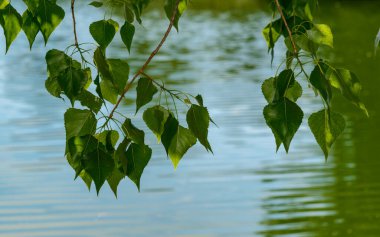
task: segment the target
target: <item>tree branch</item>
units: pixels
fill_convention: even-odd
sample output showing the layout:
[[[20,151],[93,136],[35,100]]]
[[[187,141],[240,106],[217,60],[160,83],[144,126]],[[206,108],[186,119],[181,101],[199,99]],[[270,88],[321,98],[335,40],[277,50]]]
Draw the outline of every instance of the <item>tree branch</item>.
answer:
[[[134,82],[140,75],[144,73],[145,69],[147,68],[149,64],[159,51],[165,42],[171,31],[173,27],[175,19],[178,13],[178,6],[181,0],[177,0],[169,25],[163,37],[158,45],[153,51],[150,55],[149,57],[143,65],[139,70],[133,77],[130,82],[126,85],[122,94],[115,105],[105,123],[106,123],[112,118],[115,111],[117,109],[125,95],[129,90]]]
[[[286,28],[288,32],[290,40],[291,40],[292,45],[294,54],[296,55],[298,54],[298,50],[297,50],[295,42],[292,35],[291,29],[289,27],[285,17],[282,11],[281,5],[280,4],[278,0],[274,0],[276,4],[279,14],[280,14]]]
[[[75,42],[74,43],[75,47],[79,48],[78,40],[77,38],[76,25],[75,10],[75,0],[71,0],[71,11],[73,23],[73,27],[74,37]]]

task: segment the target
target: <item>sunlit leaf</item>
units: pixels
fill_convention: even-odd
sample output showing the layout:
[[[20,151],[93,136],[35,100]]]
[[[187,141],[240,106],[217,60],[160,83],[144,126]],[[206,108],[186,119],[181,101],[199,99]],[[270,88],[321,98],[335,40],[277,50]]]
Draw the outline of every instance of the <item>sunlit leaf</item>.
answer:
[[[342,115],[326,110],[322,110],[312,114],[309,118],[308,122],[309,126],[322,150],[323,150],[326,159],[327,159],[330,149],[333,144],[337,138],[343,131],[345,127],[345,120]]]
[[[28,10],[26,10],[23,14],[22,19],[23,17],[23,23],[22,28],[26,35],[29,42],[30,48],[31,49],[35,39],[39,31],[40,27],[37,17],[33,16],[32,12],[31,12]]]
[[[10,46],[12,43],[16,38],[21,30],[22,26],[22,18],[15,8],[13,8],[9,3],[4,9],[0,10],[0,18],[2,18],[0,22],[3,28],[4,33],[6,40],[6,52],[8,51]]]
[[[94,114],[89,110],[81,110],[73,108],[71,108],[66,111],[64,116],[66,135],[66,140],[68,140],[73,137],[79,136],[90,135],[95,134],[96,129],[97,121]]]
[[[9,1],[7,0],[0,0],[0,10],[4,9],[9,3]]]
[[[184,12],[187,8],[188,0],[180,0],[174,20],[174,26],[177,30],[178,32],[178,23],[180,18]],[[174,11],[176,7],[177,0],[166,0],[165,7],[164,7],[166,15],[170,21],[172,19]]]
[[[341,90],[342,94],[350,101],[357,106],[368,116],[368,112],[365,106],[361,101],[359,97],[362,89],[362,87],[359,81],[359,80],[354,73],[346,69],[331,69],[330,67],[329,74],[329,80],[332,86],[336,88]]]
[[[37,17],[38,21],[40,24],[40,30],[43,36],[45,43],[46,45],[47,43],[49,38],[52,33],[61,22],[63,19],[65,15],[65,11],[59,6],[53,2],[52,2],[48,0],[40,0],[39,7],[38,5],[37,12]]]
[[[161,140],[161,135],[163,134],[166,121],[169,117],[169,113],[166,109],[161,106],[155,106],[151,108],[149,108],[143,112],[143,118],[149,129],[156,135],[158,142],[162,141]]]
[[[103,98],[108,101],[112,103],[112,104],[116,104],[118,97],[119,94],[117,90],[114,86],[111,81],[107,80],[102,80],[100,83],[100,87]]]
[[[29,11],[35,16],[40,2],[40,0],[23,0],[23,1],[26,5],[27,6]]]
[[[154,86],[152,80],[148,79],[148,78],[143,77],[139,79],[138,84],[136,89],[137,93],[136,104],[136,114],[140,108],[150,102],[155,94],[158,92],[157,88]]]
[[[76,69],[72,67],[69,67],[65,73],[61,74],[57,77],[58,81],[59,84],[62,89],[67,97],[70,99],[72,105],[74,105],[74,101],[75,101],[78,95],[80,95],[87,82],[87,76],[84,72],[84,71],[80,69]]]
[[[268,126],[270,127],[273,133],[278,141],[279,142],[283,143],[286,151],[289,152],[290,143],[301,124],[303,117],[303,113],[297,104],[285,98],[285,99],[277,103],[267,105],[264,109],[264,117]]]
[[[164,132],[162,135],[162,143],[164,146],[167,153],[173,164],[174,168],[178,168],[177,167],[180,161],[189,148],[196,144],[197,139],[194,135],[190,130],[179,125],[178,121],[171,114],[165,124]]]
[[[188,110],[186,118],[189,128],[192,132],[198,139],[201,144],[205,147],[207,151],[211,151],[212,153],[212,149],[209,143],[208,138],[208,130],[210,119],[210,117],[207,108],[193,104],[189,110]]]
[[[323,45],[329,46],[329,47],[333,48],[333,35],[331,29],[328,25],[322,24],[314,24],[314,27],[310,30],[308,31],[308,35],[312,41],[313,41],[318,44]]]

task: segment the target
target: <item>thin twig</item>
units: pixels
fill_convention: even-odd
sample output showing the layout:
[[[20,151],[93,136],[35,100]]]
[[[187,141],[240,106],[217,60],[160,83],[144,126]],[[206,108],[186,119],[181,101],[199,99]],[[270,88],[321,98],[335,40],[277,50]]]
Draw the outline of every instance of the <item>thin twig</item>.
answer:
[[[295,42],[293,38],[291,30],[288,25],[285,17],[282,11],[281,5],[280,4],[278,0],[275,0],[276,5],[279,13],[280,14],[286,28],[288,32],[290,40],[291,40],[292,45],[295,56],[296,55],[298,54],[298,50],[297,50]]]
[[[158,45],[155,49],[150,55],[149,57],[140,69],[133,77],[129,83],[125,87],[123,92],[112,110],[106,122],[106,123],[112,118],[115,111],[118,107],[125,95],[129,90],[134,82],[145,70],[147,68],[149,64],[159,51],[165,42],[170,33],[172,28],[174,24],[175,19],[177,15],[178,10],[178,6],[181,0],[177,0],[172,16],[171,20],[170,18],[170,23],[163,37]]]
[[[73,23],[73,28],[75,43],[74,42],[75,46],[75,47],[79,48],[78,40],[77,38],[76,25],[75,10],[75,0],[71,0],[71,11]]]

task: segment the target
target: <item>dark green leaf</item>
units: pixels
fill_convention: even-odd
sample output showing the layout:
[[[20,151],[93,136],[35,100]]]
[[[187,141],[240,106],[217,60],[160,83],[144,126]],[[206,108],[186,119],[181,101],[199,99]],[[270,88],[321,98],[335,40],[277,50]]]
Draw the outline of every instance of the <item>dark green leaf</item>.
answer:
[[[84,168],[88,174],[92,177],[96,187],[97,193],[99,193],[100,189],[106,180],[111,176],[114,169],[115,165],[112,154],[108,152],[105,146],[101,142],[97,141],[97,144],[94,149],[88,150],[82,159]],[[95,140],[97,138],[91,137]]]
[[[276,103],[267,105],[264,109],[264,115],[267,125],[271,128],[274,135],[275,135],[276,141],[283,143],[286,151],[289,152],[290,143],[302,122],[303,117],[303,113],[297,104],[285,98],[283,101]]]
[[[161,106],[155,106],[151,108],[148,108],[143,114],[143,118],[145,122],[149,128],[156,136],[159,143],[161,140],[161,135],[163,134],[166,121],[169,117],[169,113],[166,109]]]
[[[73,108],[71,108],[66,111],[64,116],[66,135],[66,140],[68,140],[73,137],[80,136],[91,135],[95,133],[96,129],[97,121],[94,114],[89,110],[81,110]]]
[[[40,27],[37,17],[33,16],[32,12],[31,12],[28,10],[26,10],[23,14],[22,19],[23,17],[23,23],[22,28],[26,35],[29,42],[30,48],[31,49],[35,39],[39,31]]]
[[[152,80],[143,77],[139,79],[138,84],[136,90],[137,90],[136,109],[136,114],[140,108],[150,102],[155,94],[158,92],[157,88],[154,86]]]
[[[102,49],[104,51],[107,47],[112,41],[117,31],[119,26],[117,22],[116,22],[111,19],[107,20],[102,20],[95,22],[91,23],[90,28],[90,32],[95,41],[97,42]]]
[[[129,23],[133,23],[134,21],[135,15],[134,17],[133,9],[131,9],[129,5],[125,4],[124,8],[125,14],[125,20],[129,22]]]
[[[151,158],[152,150],[147,146],[143,144],[139,145],[139,144],[132,143],[129,147],[124,157],[128,159],[121,159],[121,162],[125,171],[127,176],[135,183],[138,189],[139,191],[140,189],[140,180],[143,172],[145,168],[149,162]]]
[[[137,144],[142,145],[144,144],[145,132],[137,128],[132,124],[131,119],[127,118],[123,124],[122,127],[123,130],[126,135],[127,138],[131,140]]]
[[[212,149],[209,143],[208,138],[208,130],[210,119],[210,117],[208,111],[205,107],[198,106],[193,104],[189,110],[188,110],[186,118],[189,128],[192,132],[198,139],[201,144],[205,147],[207,151],[211,151],[212,153]]]
[[[87,107],[96,113],[98,113],[99,112],[101,108],[103,103],[101,99],[98,97],[97,97],[90,92],[86,90],[83,90],[78,96],[77,98],[80,102],[82,106],[86,106]]]
[[[287,90],[293,86],[295,81],[294,72],[290,69],[286,69],[279,74],[279,76],[275,78],[274,83],[276,90],[274,101],[281,100],[285,95]]]
[[[94,53],[94,61],[97,68],[102,77],[102,79],[112,81],[112,75],[108,64],[104,54],[100,48],[97,48]]]
[[[359,97],[362,89],[362,87],[358,79],[355,74],[346,69],[331,69],[329,75],[329,80],[332,86],[336,88],[341,90],[342,94],[350,101],[357,106],[368,116],[368,112],[365,106],[361,101]]]
[[[121,27],[120,32],[121,37],[123,42],[126,46],[129,52],[130,52],[131,47],[133,39],[135,33],[135,29],[134,25],[130,23],[127,21],[125,21],[124,25]]]
[[[103,6],[103,3],[98,1],[94,1],[89,4],[89,5],[93,6],[97,8],[99,8]]]
[[[69,67],[65,73],[59,75],[57,79],[60,86],[64,92],[66,96],[70,99],[72,105],[74,105],[74,102],[76,99],[81,93],[86,84],[88,79],[86,74],[85,74],[83,70],[79,69],[76,69],[72,67]]]
[[[115,166],[111,174],[108,178],[107,181],[111,189],[116,197],[117,197],[117,188],[121,180],[125,178],[125,174],[124,174]]]
[[[2,17],[2,21],[1,19],[0,22],[3,28],[4,33],[6,40],[6,52],[7,52],[9,48],[13,41],[14,41],[21,30],[22,26],[22,18],[15,8],[13,8],[9,3],[4,9],[0,10],[0,17]]]
[[[54,78],[58,76],[72,65],[72,59],[63,52],[55,49],[53,49],[48,51],[45,57],[47,63],[47,67],[50,77]]]
[[[203,97],[202,96],[198,94],[195,98],[197,101],[199,105],[203,107],[204,106],[203,103]]]
[[[282,26],[283,24],[281,19],[279,19],[270,23],[263,29],[262,33],[267,43],[269,49],[275,48],[274,47],[275,43],[277,42],[281,35],[282,31]]]
[[[61,22],[63,19],[65,15],[65,13],[63,9],[55,3],[48,0],[40,0],[39,7],[38,5],[37,12],[37,18],[40,24],[40,29],[44,38],[46,44],[49,38],[52,33]]]
[[[333,144],[337,138],[343,131],[345,127],[345,120],[342,115],[332,112],[327,111],[329,110],[322,110],[312,114],[309,118],[308,122],[309,126],[322,150],[323,150],[326,159],[327,159],[330,149]]]
[[[311,73],[310,76],[310,82],[317,90],[327,104],[328,105],[330,105],[331,97],[332,99],[332,89],[330,84],[327,78],[326,78],[329,67],[325,64],[323,62],[319,62],[318,64]]]

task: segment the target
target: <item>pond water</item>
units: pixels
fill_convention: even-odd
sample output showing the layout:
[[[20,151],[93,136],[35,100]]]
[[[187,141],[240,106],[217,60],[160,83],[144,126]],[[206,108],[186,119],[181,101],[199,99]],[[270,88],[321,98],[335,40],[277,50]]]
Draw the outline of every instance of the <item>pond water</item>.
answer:
[[[25,36],[20,36],[11,48],[9,54],[0,58],[0,151],[2,163],[0,167],[0,236],[139,236],[192,237],[237,236],[380,236],[380,177],[379,124],[380,59],[374,58],[373,41],[380,25],[379,4],[374,1],[341,2],[321,6],[320,21],[332,25],[335,35],[335,54],[330,57],[337,65],[346,65],[358,74],[364,84],[363,99],[372,115],[368,120],[355,108],[339,97],[335,98],[334,107],[346,115],[349,124],[326,162],[307,126],[306,118],[294,140],[288,156],[282,149],[276,154],[274,139],[262,116],[262,111],[265,101],[260,91],[261,81],[273,74],[275,67],[271,68],[261,30],[269,19],[267,14],[250,5],[232,4],[228,7],[242,6],[226,12],[225,8],[208,10],[218,2],[210,0],[210,4],[201,5],[186,14],[180,25],[180,34],[172,33],[168,41],[149,69],[149,73],[165,81],[168,86],[192,93],[201,93],[218,127],[211,127],[210,138],[215,154],[211,156],[199,144],[188,153],[175,172],[163,150],[150,135],[149,144],[154,147],[154,155],[142,178],[142,188],[140,194],[131,182],[122,181],[117,200],[106,184],[97,198],[94,188],[90,193],[80,180],[73,181],[74,174],[63,156],[64,142],[63,114],[69,105],[50,96],[43,87],[46,76],[44,52],[52,47],[63,49],[72,42],[71,22],[68,16],[45,49],[40,35],[31,53],[28,49]],[[161,11],[151,10],[145,18],[144,27],[139,27],[130,57],[119,40],[110,47],[109,55],[127,58],[134,69],[143,62],[162,35],[167,22]],[[102,18],[101,12],[88,14],[88,7],[82,5],[78,10],[80,42],[90,42],[87,26],[89,22]],[[305,90],[305,96],[300,101],[307,115],[322,107],[311,91]],[[122,110],[133,117],[134,105],[126,103]],[[143,125],[138,114],[134,119],[138,125]],[[276,56],[274,66],[281,61]],[[4,52],[3,37],[0,50]]]

